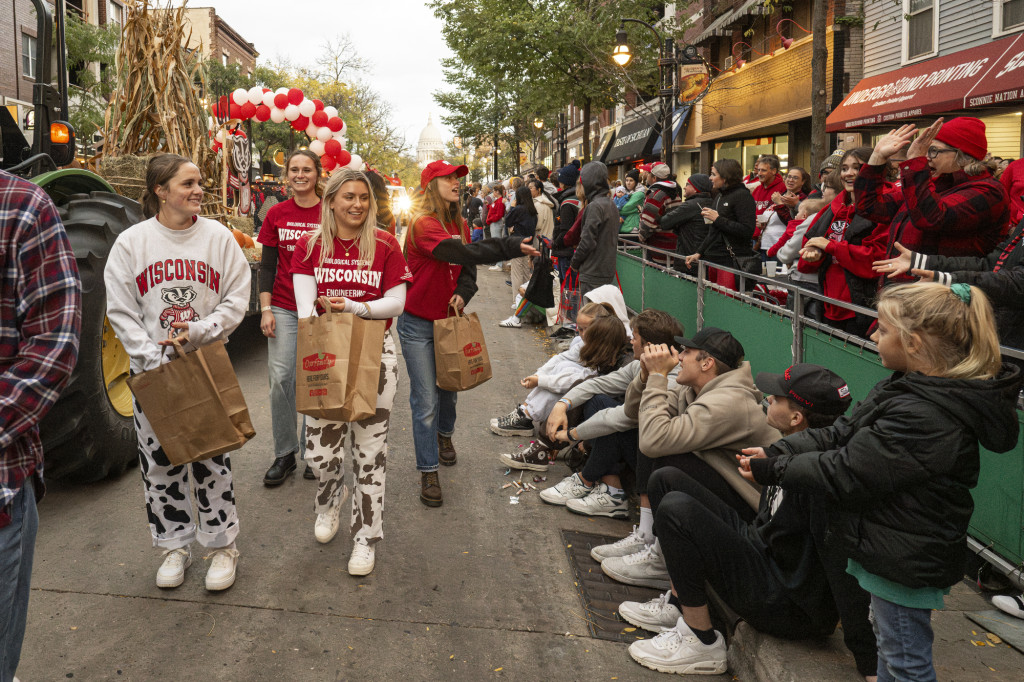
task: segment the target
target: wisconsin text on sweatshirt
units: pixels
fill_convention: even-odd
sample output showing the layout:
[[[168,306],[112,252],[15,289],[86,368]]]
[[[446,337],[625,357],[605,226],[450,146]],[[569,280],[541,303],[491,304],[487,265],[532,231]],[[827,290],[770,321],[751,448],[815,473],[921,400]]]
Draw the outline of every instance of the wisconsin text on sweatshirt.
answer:
[[[182,281],[190,281],[205,285],[214,292],[219,293],[221,273],[202,260],[174,258],[157,261],[147,266],[135,278],[140,296],[145,296],[150,288],[165,282]]]

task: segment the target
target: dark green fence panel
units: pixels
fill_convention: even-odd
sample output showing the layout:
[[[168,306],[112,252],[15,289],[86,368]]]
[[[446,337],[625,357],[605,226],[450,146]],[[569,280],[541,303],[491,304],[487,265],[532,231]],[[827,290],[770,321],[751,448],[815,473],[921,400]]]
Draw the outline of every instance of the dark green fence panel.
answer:
[[[876,354],[857,345],[832,337],[826,332],[810,329],[803,329],[803,361],[827,367],[841,376],[848,383],[854,403],[863,399],[875,384],[892,373],[882,366]]]
[[[981,450],[981,469],[977,487],[972,491],[975,507],[970,526],[971,535],[983,543],[991,544],[994,551],[1017,565],[1024,563],[1024,476],[1024,446],[1019,440],[1017,447],[1012,451],[1000,454]],[[1024,434],[1024,419],[1019,419],[1022,424],[1022,434]]]
[[[695,281],[686,280],[654,268],[647,268],[645,278],[644,307],[662,310],[672,315],[683,325],[685,334],[694,334],[697,330],[696,324],[697,314],[697,285]]]
[[[744,347],[746,360],[750,362],[755,377],[758,372],[782,372],[792,364],[792,321],[738,299],[721,294],[708,288],[705,292],[704,305],[704,325],[722,328],[732,333]]]
[[[620,253],[617,257],[616,267],[625,302],[628,307],[637,312],[644,308],[641,298],[642,292],[641,280],[644,268],[642,262],[625,256]]]

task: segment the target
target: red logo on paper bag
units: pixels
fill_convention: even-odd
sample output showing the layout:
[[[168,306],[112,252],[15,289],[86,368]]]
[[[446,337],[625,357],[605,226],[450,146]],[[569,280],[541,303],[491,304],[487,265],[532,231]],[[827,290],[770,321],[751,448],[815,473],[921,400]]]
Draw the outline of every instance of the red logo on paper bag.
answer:
[[[328,353],[316,353],[303,358],[302,363],[303,370],[313,372],[321,371],[334,366],[336,359],[336,355]]]
[[[463,352],[466,357],[474,357],[478,355],[482,352],[482,345],[478,342],[474,342],[464,345]]]

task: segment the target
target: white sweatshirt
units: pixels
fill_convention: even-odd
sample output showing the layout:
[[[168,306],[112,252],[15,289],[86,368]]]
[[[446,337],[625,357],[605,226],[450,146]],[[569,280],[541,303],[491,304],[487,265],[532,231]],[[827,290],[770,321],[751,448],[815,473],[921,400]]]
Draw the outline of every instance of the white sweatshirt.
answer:
[[[129,356],[132,370],[137,372],[152,369],[161,364],[165,349],[157,343],[183,332],[170,327],[173,322],[188,322],[189,348],[198,347],[219,339],[225,340],[243,319],[250,297],[251,270],[229,229],[215,221],[198,216],[195,224],[184,230],[171,230],[152,218],[129,228],[119,235],[112,248],[104,272],[108,318]]]

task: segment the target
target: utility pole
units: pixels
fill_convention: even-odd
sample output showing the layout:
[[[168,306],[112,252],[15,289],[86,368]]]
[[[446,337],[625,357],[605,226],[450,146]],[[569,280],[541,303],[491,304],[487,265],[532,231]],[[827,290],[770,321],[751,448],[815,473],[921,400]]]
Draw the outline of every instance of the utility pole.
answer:
[[[831,151],[827,147],[826,118],[828,113],[827,107],[826,70],[828,58],[827,33],[827,17],[828,3],[820,0],[812,3],[812,55],[811,74],[812,96],[811,147],[811,168],[816,170]]]

